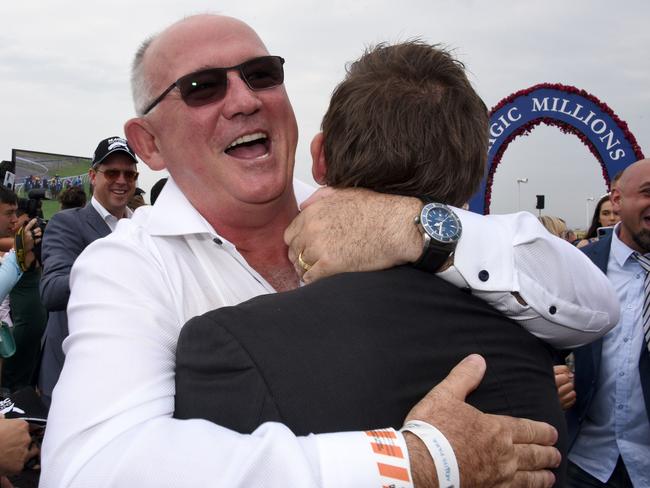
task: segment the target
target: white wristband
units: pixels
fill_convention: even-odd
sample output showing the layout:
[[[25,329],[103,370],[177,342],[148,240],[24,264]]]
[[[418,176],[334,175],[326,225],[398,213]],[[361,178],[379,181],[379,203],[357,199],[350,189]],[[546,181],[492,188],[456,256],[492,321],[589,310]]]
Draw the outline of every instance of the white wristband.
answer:
[[[421,439],[427,448],[433,460],[437,472],[439,488],[460,488],[460,478],[458,464],[452,446],[442,433],[435,427],[425,422],[417,420],[410,420],[402,427],[401,432],[408,431],[412,433]]]

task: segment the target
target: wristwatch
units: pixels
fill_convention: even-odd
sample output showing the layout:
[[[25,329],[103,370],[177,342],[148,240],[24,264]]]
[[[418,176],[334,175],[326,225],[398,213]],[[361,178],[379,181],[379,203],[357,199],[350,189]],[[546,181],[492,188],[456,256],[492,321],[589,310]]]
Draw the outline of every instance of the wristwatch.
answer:
[[[415,216],[415,221],[423,235],[424,240],[423,251],[419,259],[413,264],[416,268],[435,273],[443,265],[450,255],[454,251],[462,233],[462,225],[460,220],[453,210],[445,204],[432,202],[424,205],[419,216]]]

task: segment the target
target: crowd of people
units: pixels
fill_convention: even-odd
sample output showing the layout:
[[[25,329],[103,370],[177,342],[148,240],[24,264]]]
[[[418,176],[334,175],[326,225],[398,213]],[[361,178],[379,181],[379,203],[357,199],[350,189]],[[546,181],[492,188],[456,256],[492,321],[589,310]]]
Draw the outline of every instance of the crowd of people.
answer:
[[[580,240],[561,218],[524,213],[482,216],[461,209],[481,182],[487,158],[488,111],[467,79],[464,66],[442,47],[417,41],[376,45],[348,67],[345,78],[334,91],[319,134],[311,142],[314,181],[325,187],[318,191],[292,178],[298,128],[284,85],[284,59],[271,54],[253,29],[237,19],[216,15],[197,15],[179,21],[143,43],[133,59],[132,85],[136,116],[125,123],[124,134],[99,141],[88,172],[92,195],[73,185],[58,196],[62,207],[43,228],[32,215],[18,216],[18,201],[11,190],[0,189],[0,241],[6,253],[0,266],[0,300],[8,296],[3,317],[13,321],[14,352],[5,359],[1,379],[7,397],[22,387],[34,387],[49,413],[41,452],[25,420],[0,418],[0,487],[5,488],[29,460],[40,455],[42,487],[349,486],[650,487],[650,313],[643,303],[650,299],[650,217],[650,159],[628,166],[597,205],[590,231]],[[170,176],[152,187],[150,206],[137,186],[139,158],[154,170],[168,169]]]

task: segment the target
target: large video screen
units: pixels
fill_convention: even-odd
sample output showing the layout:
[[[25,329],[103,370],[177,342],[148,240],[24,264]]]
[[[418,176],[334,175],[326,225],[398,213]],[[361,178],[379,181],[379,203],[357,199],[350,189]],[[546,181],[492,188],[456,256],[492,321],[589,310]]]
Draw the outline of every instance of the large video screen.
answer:
[[[88,179],[88,169],[90,168],[91,158],[18,149],[12,149],[12,161],[15,165],[15,191],[20,195],[26,195],[31,189],[44,188],[49,199],[55,199],[62,190],[72,186],[78,186],[87,187]]]

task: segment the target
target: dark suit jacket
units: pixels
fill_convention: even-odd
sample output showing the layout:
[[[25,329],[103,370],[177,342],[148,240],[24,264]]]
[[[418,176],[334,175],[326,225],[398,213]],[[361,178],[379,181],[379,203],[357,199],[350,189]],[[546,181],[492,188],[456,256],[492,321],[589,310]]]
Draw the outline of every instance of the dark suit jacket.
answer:
[[[566,430],[554,380],[551,354],[544,344],[482,301],[434,276],[409,267],[399,267],[387,271],[338,275],[291,292],[261,296],[235,307],[221,308],[190,320],[181,331],[177,347],[176,380],[176,416],[180,418],[204,418],[241,432],[250,432],[265,421],[280,421],[299,434],[366,429],[390,426],[400,428],[409,410],[464,357],[471,353],[480,353],[487,359],[487,376],[468,402],[487,412],[515,415],[549,422],[557,427],[561,435],[559,446],[564,452]]]
[[[576,404],[567,414],[570,445],[571,448],[577,437],[580,425],[584,419],[590,407],[596,392],[599,375],[603,340],[600,339],[592,343],[581,347],[574,351],[575,361],[575,375],[574,379],[577,398]],[[611,247],[612,236],[610,235],[583,248],[584,253],[606,274]],[[644,342],[642,349],[639,364],[639,370],[648,417],[650,422],[650,355]]]
[[[70,293],[69,278],[71,268],[75,260],[90,243],[111,233],[109,226],[89,202],[85,207],[64,210],[55,214],[48,223],[42,240],[42,259],[43,269],[40,287],[41,301],[49,313],[45,334],[39,378],[39,386],[48,405],[52,391],[58,379],[63,366],[64,358],[62,343],[68,334],[68,328],[66,310]]]

